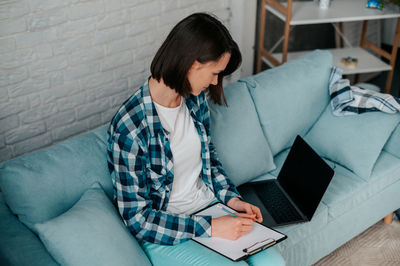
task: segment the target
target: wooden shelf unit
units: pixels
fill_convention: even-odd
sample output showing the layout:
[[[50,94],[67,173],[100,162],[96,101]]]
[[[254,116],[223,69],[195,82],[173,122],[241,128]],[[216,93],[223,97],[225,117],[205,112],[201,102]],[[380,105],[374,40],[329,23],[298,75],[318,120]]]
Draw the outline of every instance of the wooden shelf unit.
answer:
[[[337,0],[331,1],[331,5],[327,10],[320,9],[318,5],[313,1],[297,1],[289,0],[285,3],[281,3],[276,0],[261,0],[261,12],[259,22],[259,34],[257,60],[257,72],[261,71],[262,60],[271,66],[277,66],[293,58],[303,55],[309,51],[302,52],[288,53],[288,45],[291,26],[356,21],[363,21],[362,35],[359,47],[354,47],[333,49],[329,49],[334,58],[334,64],[344,69],[344,74],[356,74],[383,71],[389,71],[386,83],[385,93],[389,93],[393,77],[394,68],[400,37],[400,14],[399,7],[390,4],[385,6],[384,10],[365,8],[366,0]],[[366,34],[369,20],[382,19],[387,19],[389,18],[397,18],[397,24],[391,53],[390,54],[366,39]],[[266,12],[268,11],[273,14],[285,23],[283,41],[283,46],[282,53],[270,53],[264,46]],[[341,58],[349,56],[358,58],[358,65],[354,68],[348,68],[340,62]],[[387,64],[367,51],[366,48],[384,57],[389,60],[389,64]]]

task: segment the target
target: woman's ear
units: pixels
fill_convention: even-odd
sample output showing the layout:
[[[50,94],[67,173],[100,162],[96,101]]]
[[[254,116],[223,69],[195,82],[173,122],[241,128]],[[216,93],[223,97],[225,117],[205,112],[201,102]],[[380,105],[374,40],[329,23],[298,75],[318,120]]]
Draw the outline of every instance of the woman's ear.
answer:
[[[194,70],[198,70],[200,69],[202,65],[199,61],[195,60],[191,67],[189,71]]]

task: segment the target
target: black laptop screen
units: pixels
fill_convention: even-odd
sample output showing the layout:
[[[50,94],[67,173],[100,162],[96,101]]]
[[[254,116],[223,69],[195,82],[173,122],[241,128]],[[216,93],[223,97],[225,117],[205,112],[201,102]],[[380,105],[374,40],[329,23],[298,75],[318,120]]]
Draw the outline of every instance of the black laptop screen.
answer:
[[[291,198],[297,205],[308,219],[311,219],[327,188],[331,180],[334,173],[330,167],[301,137],[297,136],[279,175],[278,178],[279,183]]]

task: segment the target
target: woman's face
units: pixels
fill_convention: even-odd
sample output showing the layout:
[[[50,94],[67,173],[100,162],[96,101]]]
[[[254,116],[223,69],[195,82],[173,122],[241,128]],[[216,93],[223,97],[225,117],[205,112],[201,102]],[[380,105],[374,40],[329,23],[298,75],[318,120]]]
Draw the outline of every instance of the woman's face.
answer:
[[[203,64],[197,61],[194,62],[188,73],[188,79],[191,86],[193,95],[197,96],[211,85],[217,85],[218,81],[218,74],[225,69],[230,59],[230,53],[225,53],[216,61],[211,61]]]

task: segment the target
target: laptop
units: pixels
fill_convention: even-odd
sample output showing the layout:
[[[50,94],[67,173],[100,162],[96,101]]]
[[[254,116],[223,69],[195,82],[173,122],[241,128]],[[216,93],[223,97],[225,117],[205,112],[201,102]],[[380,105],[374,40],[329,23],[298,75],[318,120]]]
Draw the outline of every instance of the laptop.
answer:
[[[271,227],[277,227],[286,225],[306,222],[311,220],[332,178],[334,174],[333,170],[303,139],[299,136],[297,136],[277,178],[268,180],[247,183],[242,185],[237,188],[244,200],[260,208],[263,218],[262,224]]]

